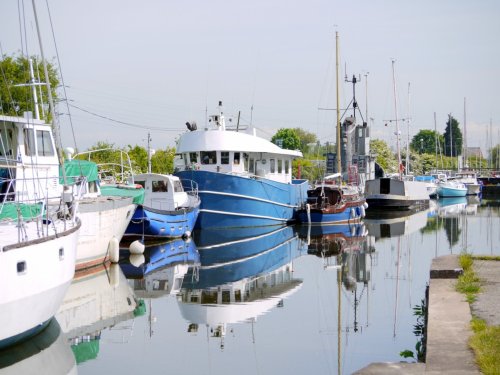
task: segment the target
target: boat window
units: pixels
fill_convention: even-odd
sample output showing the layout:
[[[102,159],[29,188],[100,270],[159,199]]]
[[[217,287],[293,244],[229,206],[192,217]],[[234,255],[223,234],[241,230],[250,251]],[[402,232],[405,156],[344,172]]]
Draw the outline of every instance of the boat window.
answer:
[[[278,164],[278,168],[277,166],[278,172],[278,173],[282,173],[282,160],[280,159],[279,158],[277,162]]]
[[[183,192],[183,189],[181,181],[177,181],[179,180],[175,181],[174,182],[174,192]]]
[[[89,185],[89,193],[97,193],[98,191],[97,182],[95,181],[91,181],[93,182],[89,182],[88,187]]]
[[[54,148],[52,142],[50,134],[50,132],[48,131],[37,130],[36,135],[37,133],[37,143],[38,155],[41,156],[54,156],[55,154]]]
[[[24,140],[25,152],[27,156],[33,156],[35,151],[34,142],[34,133],[32,129],[24,129]]]
[[[240,153],[238,152],[236,152],[234,153],[233,164],[237,165],[240,164]]]
[[[206,290],[202,291],[201,299],[201,303],[204,304],[217,304],[217,291],[211,291]]]
[[[237,289],[237,291],[236,289],[234,293],[235,295],[235,302],[242,302],[242,295],[241,290]]]
[[[204,164],[217,164],[216,151],[203,151],[201,152],[200,153],[201,159],[201,163]]]
[[[270,159],[270,173],[275,173],[275,159]]]
[[[7,129],[7,131],[3,133],[1,128],[0,130],[0,156],[11,156],[12,154],[12,129]]]
[[[248,169],[248,161],[249,157],[247,153],[244,153],[243,156],[244,166],[244,170],[247,171]]]
[[[168,190],[168,186],[166,182],[162,180],[158,180],[160,181],[152,181],[152,192],[167,192]]]
[[[225,290],[223,291],[222,292],[222,303],[225,304],[230,304],[231,300],[230,299],[230,292],[231,291]]]
[[[144,189],[146,186],[145,181],[135,181],[133,182],[137,185],[141,185]]]
[[[285,173],[288,174],[290,173],[289,167],[290,163],[289,160],[285,160]]]
[[[190,154],[189,152],[189,157],[190,163],[196,163],[198,162],[197,157],[197,153],[195,152],[191,152]]]
[[[229,152],[223,152],[225,151],[221,152],[221,164],[229,164]]]
[[[254,163],[254,159],[252,158],[250,158],[249,161],[249,172],[251,173],[255,173]]]

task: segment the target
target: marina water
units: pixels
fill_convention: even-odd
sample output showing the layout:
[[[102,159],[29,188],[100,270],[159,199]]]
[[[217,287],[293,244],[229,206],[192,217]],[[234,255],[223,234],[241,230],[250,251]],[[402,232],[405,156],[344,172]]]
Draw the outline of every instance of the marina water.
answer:
[[[200,258],[182,265],[178,258],[169,266],[181,271],[181,281],[169,278],[170,286],[160,284],[167,266],[151,269],[151,278],[140,281],[126,278],[121,268],[99,272],[100,281],[91,275],[78,281],[87,296],[72,302],[70,314],[58,315],[60,329],[47,329],[46,354],[53,351],[52,373],[66,373],[76,370],[80,374],[296,374],[349,374],[373,362],[406,360],[399,355],[404,350],[414,351],[418,339],[412,331],[417,319],[412,309],[422,303],[429,278],[429,269],[433,257],[467,251],[475,254],[500,255],[500,201],[459,198],[432,202],[431,209],[397,217],[386,216],[367,219],[363,224],[348,231],[334,230],[328,233],[302,227],[290,227],[226,233],[195,233],[188,248],[197,247]],[[32,362],[40,353],[19,360]],[[99,313],[91,320],[86,311]],[[165,256],[176,249],[164,247]],[[151,280],[150,290],[145,280]]]

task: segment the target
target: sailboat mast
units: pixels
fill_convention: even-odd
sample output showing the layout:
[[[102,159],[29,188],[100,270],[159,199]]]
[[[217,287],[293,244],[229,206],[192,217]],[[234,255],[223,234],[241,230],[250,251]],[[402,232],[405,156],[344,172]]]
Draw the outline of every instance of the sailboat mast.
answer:
[[[410,171],[409,153],[410,135],[410,118],[411,120],[410,111],[410,81],[408,84],[408,109],[407,128],[407,138],[406,157],[406,173],[407,175]]]
[[[336,31],[336,126],[337,134],[336,132],[337,150],[337,172],[341,174],[340,177],[340,181],[342,181],[342,177],[341,150],[341,140],[340,117],[340,109],[339,86],[339,42],[338,31]]]
[[[463,151],[462,153],[463,157],[463,166],[468,169],[467,150],[467,139],[466,120],[466,99],[464,96],[464,132]]]
[[[150,134],[148,131],[147,138],[147,145],[148,163],[148,174],[151,174],[151,154],[150,143],[151,139]]]
[[[62,147],[60,135],[57,127],[55,121],[55,112],[54,103],[51,90],[51,86],[48,72],[47,63],[44,54],[43,45],[39,25],[36,8],[35,1],[36,0],[32,0],[32,4],[33,8],[35,21],[41,54],[44,70],[47,88],[49,108],[49,112],[52,116],[52,127],[55,140],[56,144],[57,153],[59,161],[60,166],[65,166],[64,165],[64,161],[62,153]],[[66,185],[66,175],[65,168],[61,167],[61,171],[64,183]]]
[[[395,60],[392,60],[392,64],[393,86],[394,95],[395,113],[396,133],[397,145],[398,167],[399,177],[401,181],[402,178],[402,170],[401,166],[402,164],[400,146],[400,135],[398,119],[397,102],[396,86],[395,75]]]

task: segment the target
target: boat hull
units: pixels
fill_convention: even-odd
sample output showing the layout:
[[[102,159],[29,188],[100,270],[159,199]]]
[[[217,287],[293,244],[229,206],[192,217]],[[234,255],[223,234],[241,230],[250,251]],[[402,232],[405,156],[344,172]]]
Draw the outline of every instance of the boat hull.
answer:
[[[201,201],[200,212],[195,228],[210,228],[243,227],[275,225],[282,225],[296,219],[296,213],[301,204],[306,202],[308,185],[307,181],[299,180],[292,184],[278,182],[258,177],[252,178],[213,172],[193,170],[189,171],[180,171],[174,174],[181,178],[195,181],[198,185]]]
[[[192,232],[200,212],[200,203],[199,199],[194,207],[172,211],[160,210],[142,206],[138,206],[126,230],[126,236],[139,236],[161,238],[169,239],[170,238],[178,238],[187,234],[187,232]]]
[[[368,210],[382,209],[395,210],[411,210],[420,207],[428,207],[430,198],[426,183],[418,181],[406,181],[387,178],[379,178],[381,179],[370,180],[366,182],[365,192],[366,200],[368,204]]]
[[[100,197],[95,199],[83,200],[79,201],[79,214],[82,221],[82,226],[78,240],[76,270],[81,271],[91,267],[100,265],[109,261],[109,256],[108,247],[111,241],[115,239],[119,242],[122,238],[133,214],[136,206],[132,201],[131,197],[109,197]]]
[[[77,239],[80,226],[79,222],[71,228],[66,230],[61,226],[57,234],[39,238],[35,234],[38,229],[37,222],[25,223],[28,232],[33,229],[32,233],[34,240],[30,241],[12,244],[5,244],[6,240],[14,233],[17,239],[17,230],[15,223],[3,224],[0,228],[2,248],[0,252],[0,281],[2,288],[0,295],[0,321],[9,324],[3,324],[0,330],[0,348],[14,343],[40,331],[44,326],[56,313],[67,291],[75,272]]]
[[[437,195],[440,197],[465,197],[467,194],[467,189],[457,188],[448,187],[440,186],[437,191]]]

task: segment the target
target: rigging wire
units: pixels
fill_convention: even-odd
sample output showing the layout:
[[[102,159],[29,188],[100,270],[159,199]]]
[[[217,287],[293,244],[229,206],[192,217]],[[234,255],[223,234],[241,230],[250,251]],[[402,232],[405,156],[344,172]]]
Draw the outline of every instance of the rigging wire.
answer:
[[[167,128],[151,126],[141,125],[123,121],[114,119],[107,116],[101,115],[73,104],[68,104],[68,106],[72,107],[81,111],[89,114],[93,116],[107,120],[111,122],[132,127],[149,130],[162,131],[166,132],[170,131],[174,131],[178,132],[184,130],[181,128]]]

